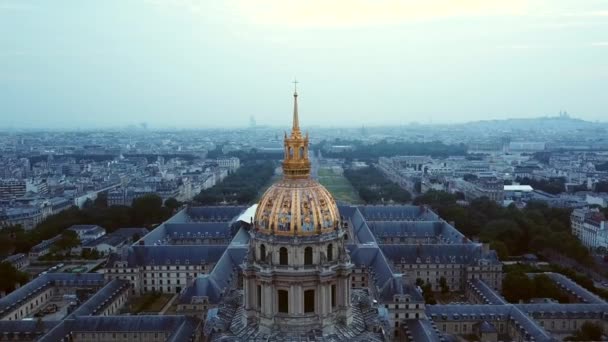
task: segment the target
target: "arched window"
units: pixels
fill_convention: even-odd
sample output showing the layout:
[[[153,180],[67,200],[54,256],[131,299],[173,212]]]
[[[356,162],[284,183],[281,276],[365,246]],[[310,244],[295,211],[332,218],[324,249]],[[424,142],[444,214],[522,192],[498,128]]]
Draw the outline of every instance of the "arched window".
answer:
[[[288,263],[288,251],[286,247],[281,247],[279,251],[279,264],[282,265],[287,265]]]
[[[304,251],[304,264],[307,265],[311,265],[313,262],[313,252],[312,247],[306,247]]]
[[[294,155],[294,151],[292,147],[289,147],[288,152],[289,150],[289,159],[293,159]]]
[[[260,246],[260,260],[262,261],[266,261],[266,249],[264,244],[263,244],[261,245]]]
[[[304,291],[304,312],[307,313],[314,313],[315,311],[315,291],[313,290],[308,290]]]
[[[329,244],[327,248],[327,259],[328,261],[332,261],[333,259],[333,244]]]
[[[286,290],[278,290],[278,311],[281,313],[288,313],[289,311],[288,296],[288,291]]]
[[[300,159],[304,159],[305,157],[305,152],[304,147],[300,147],[299,150],[299,157]]]

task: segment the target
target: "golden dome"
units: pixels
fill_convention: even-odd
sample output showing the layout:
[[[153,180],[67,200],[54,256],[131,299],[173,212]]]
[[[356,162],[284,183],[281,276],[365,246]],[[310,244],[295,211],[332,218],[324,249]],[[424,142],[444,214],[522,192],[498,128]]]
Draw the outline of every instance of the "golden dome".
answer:
[[[327,189],[310,177],[310,162],[308,158],[308,136],[303,137],[299,128],[297,104],[297,92],[294,92],[294,108],[292,132],[289,136],[285,136],[284,144],[285,152],[283,164],[284,178],[273,185],[262,196],[255,214],[254,223],[255,227],[259,232],[280,235],[312,235],[332,231],[338,228],[340,217],[335,201]]]

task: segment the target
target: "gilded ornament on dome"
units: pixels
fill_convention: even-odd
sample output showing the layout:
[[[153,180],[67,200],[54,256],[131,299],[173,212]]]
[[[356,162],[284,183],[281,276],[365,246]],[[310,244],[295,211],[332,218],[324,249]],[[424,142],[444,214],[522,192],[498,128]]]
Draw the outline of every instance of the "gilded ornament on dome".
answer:
[[[301,204],[301,231],[306,232],[312,232],[314,229],[314,225],[309,203],[308,201],[302,201]]]
[[[291,202],[287,199],[282,202],[282,207],[278,216],[278,230],[281,231],[290,231],[291,215]]]

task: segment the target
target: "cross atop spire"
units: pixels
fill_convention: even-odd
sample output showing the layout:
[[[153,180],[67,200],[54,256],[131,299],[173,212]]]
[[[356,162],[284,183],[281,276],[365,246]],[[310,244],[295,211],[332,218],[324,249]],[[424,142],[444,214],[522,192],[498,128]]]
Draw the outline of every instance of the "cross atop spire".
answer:
[[[297,94],[297,84],[300,82],[296,81],[298,80],[294,78],[294,82],[293,80],[294,86],[294,94],[298,95]]]

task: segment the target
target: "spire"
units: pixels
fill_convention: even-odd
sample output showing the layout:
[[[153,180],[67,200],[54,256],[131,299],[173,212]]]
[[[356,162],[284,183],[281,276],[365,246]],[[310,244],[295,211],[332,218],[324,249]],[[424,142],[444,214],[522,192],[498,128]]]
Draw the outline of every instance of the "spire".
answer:
[[[297,85],[298,81],[294,78],[294,104],[293,117],[292,132],[299,132],[300,128],[299,127],[299,120],[298,113],[297,98],[298,94],[297,93]]]
[[[297,80],[294,80],[294,100],[293,121],[291,134],[287,137],[287,133],[284,140],[285,151],[283,165],[284,176],[287,178],[308,178],[310,175],[310,162],[308,158],[308,136],[303,137],[299,126],[299,122],[297,100]]]

